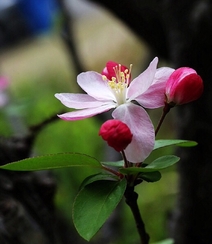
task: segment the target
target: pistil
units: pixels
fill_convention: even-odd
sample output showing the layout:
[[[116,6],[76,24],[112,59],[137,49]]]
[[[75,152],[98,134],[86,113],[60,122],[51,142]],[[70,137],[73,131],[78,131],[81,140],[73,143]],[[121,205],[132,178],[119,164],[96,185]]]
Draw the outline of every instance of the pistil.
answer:
[[[122,72],[122,67],[120,64],[113,67],[114,71],[116,77],[112,77],[110,81],[105,75],[102,76],[103,80],[109,81],[108,82],[108,84],[116,98],[118,106],[126,102],[126,90],[129,85],[131,78],[131,73],[132,65],[130,65],[130,69],[126,69],[123,71]]]

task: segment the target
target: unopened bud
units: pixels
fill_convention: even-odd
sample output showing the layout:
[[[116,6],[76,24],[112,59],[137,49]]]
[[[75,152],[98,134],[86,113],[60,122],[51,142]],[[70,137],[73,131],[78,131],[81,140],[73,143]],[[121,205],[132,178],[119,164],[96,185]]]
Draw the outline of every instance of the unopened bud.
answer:
[[[111,119],[113,120],[109,120],[102,124],[101,128],[100,129],[99,134],[106,142],[107,140],[108,145],[112,147],[117,151],[119,151],[119,152],[123,150],[131,143],[133,135],[132,134],[128,126],[124,123],[118,120]]]
[[[186,67],[182,67],[177,69],[171,74],[166,84],[166,91],[165,89],[166,100],[165,102],[173,106],[175,105],[179,105],[191,102],[199,98],[201,95],[203,91],[203,83],[202,78],[198,75],[194,69]]]

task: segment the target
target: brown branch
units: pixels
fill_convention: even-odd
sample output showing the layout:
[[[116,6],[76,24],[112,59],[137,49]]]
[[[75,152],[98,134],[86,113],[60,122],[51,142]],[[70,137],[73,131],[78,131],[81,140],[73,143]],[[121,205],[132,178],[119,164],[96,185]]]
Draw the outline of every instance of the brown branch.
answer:
[[[134,187],[130,186],[127,186],[125,193],[125,200],[127,204],[130,208],[133,214],[136,224],[137,229],[140,237],[140,243],[143,244],[148,244],[149,242],[149,236],[147,232],[146,234],[145,226],[141,216],[140,211],[138,207],[137,201],[138,197],[138,194],[134,191]]]

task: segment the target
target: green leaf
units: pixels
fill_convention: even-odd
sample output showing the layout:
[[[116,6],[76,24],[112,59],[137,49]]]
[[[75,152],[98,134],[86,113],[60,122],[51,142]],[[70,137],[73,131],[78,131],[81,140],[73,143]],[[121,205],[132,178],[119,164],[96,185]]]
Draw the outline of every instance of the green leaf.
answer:
[[[149,164],[145,167],[132,167],[120,169],[121,174],[122,173],[126,173],[128,174],[130,173],[134,174],[140,172],[152,172],[161,170],[171,166],[178,162],[180,159],[180,158],[174,155],[165,155],[167,156],[163,156],[159,158],[158,158]]]
[[[97,167],[101,168],[102,167],[100,162],[96,159],[87,155],[83,154],[75,153],[57,153],[59,154],[54,154],[41,156],[30,158],[29,158],[15,162],[10,163],[2,166],[0,166],[0,169],[12,170],[17,171],[26,171],[45,170],[54,169],[68,167],[75,167],[84,166]]]
[[[114,162],[102,162],[102,164],[106,166],[119,167],[123,167],[124,165],[124,161],[122,160]]]
[[[118,177],[112,174],[106,173],[108,174],[104,173],[100,173],[92,175],[89,176],[85,179],[84,180],[81,185],[80,188],[81,189],[87,185],[90,184],[95,181],[104,180],[116,180],[117,182],[118,178]]]
[[[139,178],[140,178],[148,182],[156,182],[160,180],[161,178],[161,173],[159,171],[155,171],[153,172],[144,172],[139,174]]]
[[[155,145],[153,150],[154,150],[164,147],[171,146],[176,145],[174,146],[188,147],[192,147],[197,145],[197,142],[193,141],[185,140],[171,140],[165,139],[167,140],[157,140],[155,141]]]
[[[78,232],[85,240],[89,241],[97,232],[102,226],[116,207],[121,200],[124,194],[126,187],[126,180],[124,179],[120,181],[113,181],[105,180],[95,181],[81,189],[75,199],[73,207],[73,221],[76,228]]]
[[[163,156],[156,159],[152,162],[146,166],[146,168],[151,169],[155,169],[159,170],[164,169],[173,165],[179,161],[180,159],[180,158],[174,155],[165,155],[167,156]]]

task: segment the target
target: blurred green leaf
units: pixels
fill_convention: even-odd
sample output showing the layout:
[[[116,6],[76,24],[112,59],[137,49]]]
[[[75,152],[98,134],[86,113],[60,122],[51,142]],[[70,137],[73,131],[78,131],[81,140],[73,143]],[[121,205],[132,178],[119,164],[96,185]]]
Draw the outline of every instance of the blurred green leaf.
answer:
[[[165,147],[169,146],[173,146],[173,145],[177,146],[186,147],[192,147],[197,145],[197,142],[193,141],[185,140],[174,140],[176,139],[172,140],[167,139],[163,140],[157,140],[155,141],[155,145],[153,150],[154,150]]]
[[[158,158],[149,164],[145,167],[132,167],[120,169],[120,172],[123,173],[130,173],[147,172],[152,172],[161,170],[171,166],[178,162],[180,159],[180,158],[174,155],[167,155]]]
[[[161,173],[159,171],[155,171],[153,172],[146,172],[139,174],[139,178],[140,178],[148,182],[156,182],[160,180],[161,178]]]
[[[95,181],[81,189],[75,199],[73,207],[73,221],[76,228],[78,232],[85,240],[89,241],[97,232],[102,226],[116,207],[121,200],[125,191],[126,187],[126,180],[124,179],[120,181],[115,181],[105,180]]]
[[[59,154],[54,154],[35,157],[22,160],[14,162],[1,166],[0,165],[0,169],[12,170],[19,171],[28,171],[53,169],[69,167],[75,167],[84,166],[97,167],[101,168],[102,167],[99,161],[96,159],[90,156],[84,154],[74,153],[57,153]]]
[[[170,239],[166,239],[152,244],[174,244],[174,240],[169,238]]]

